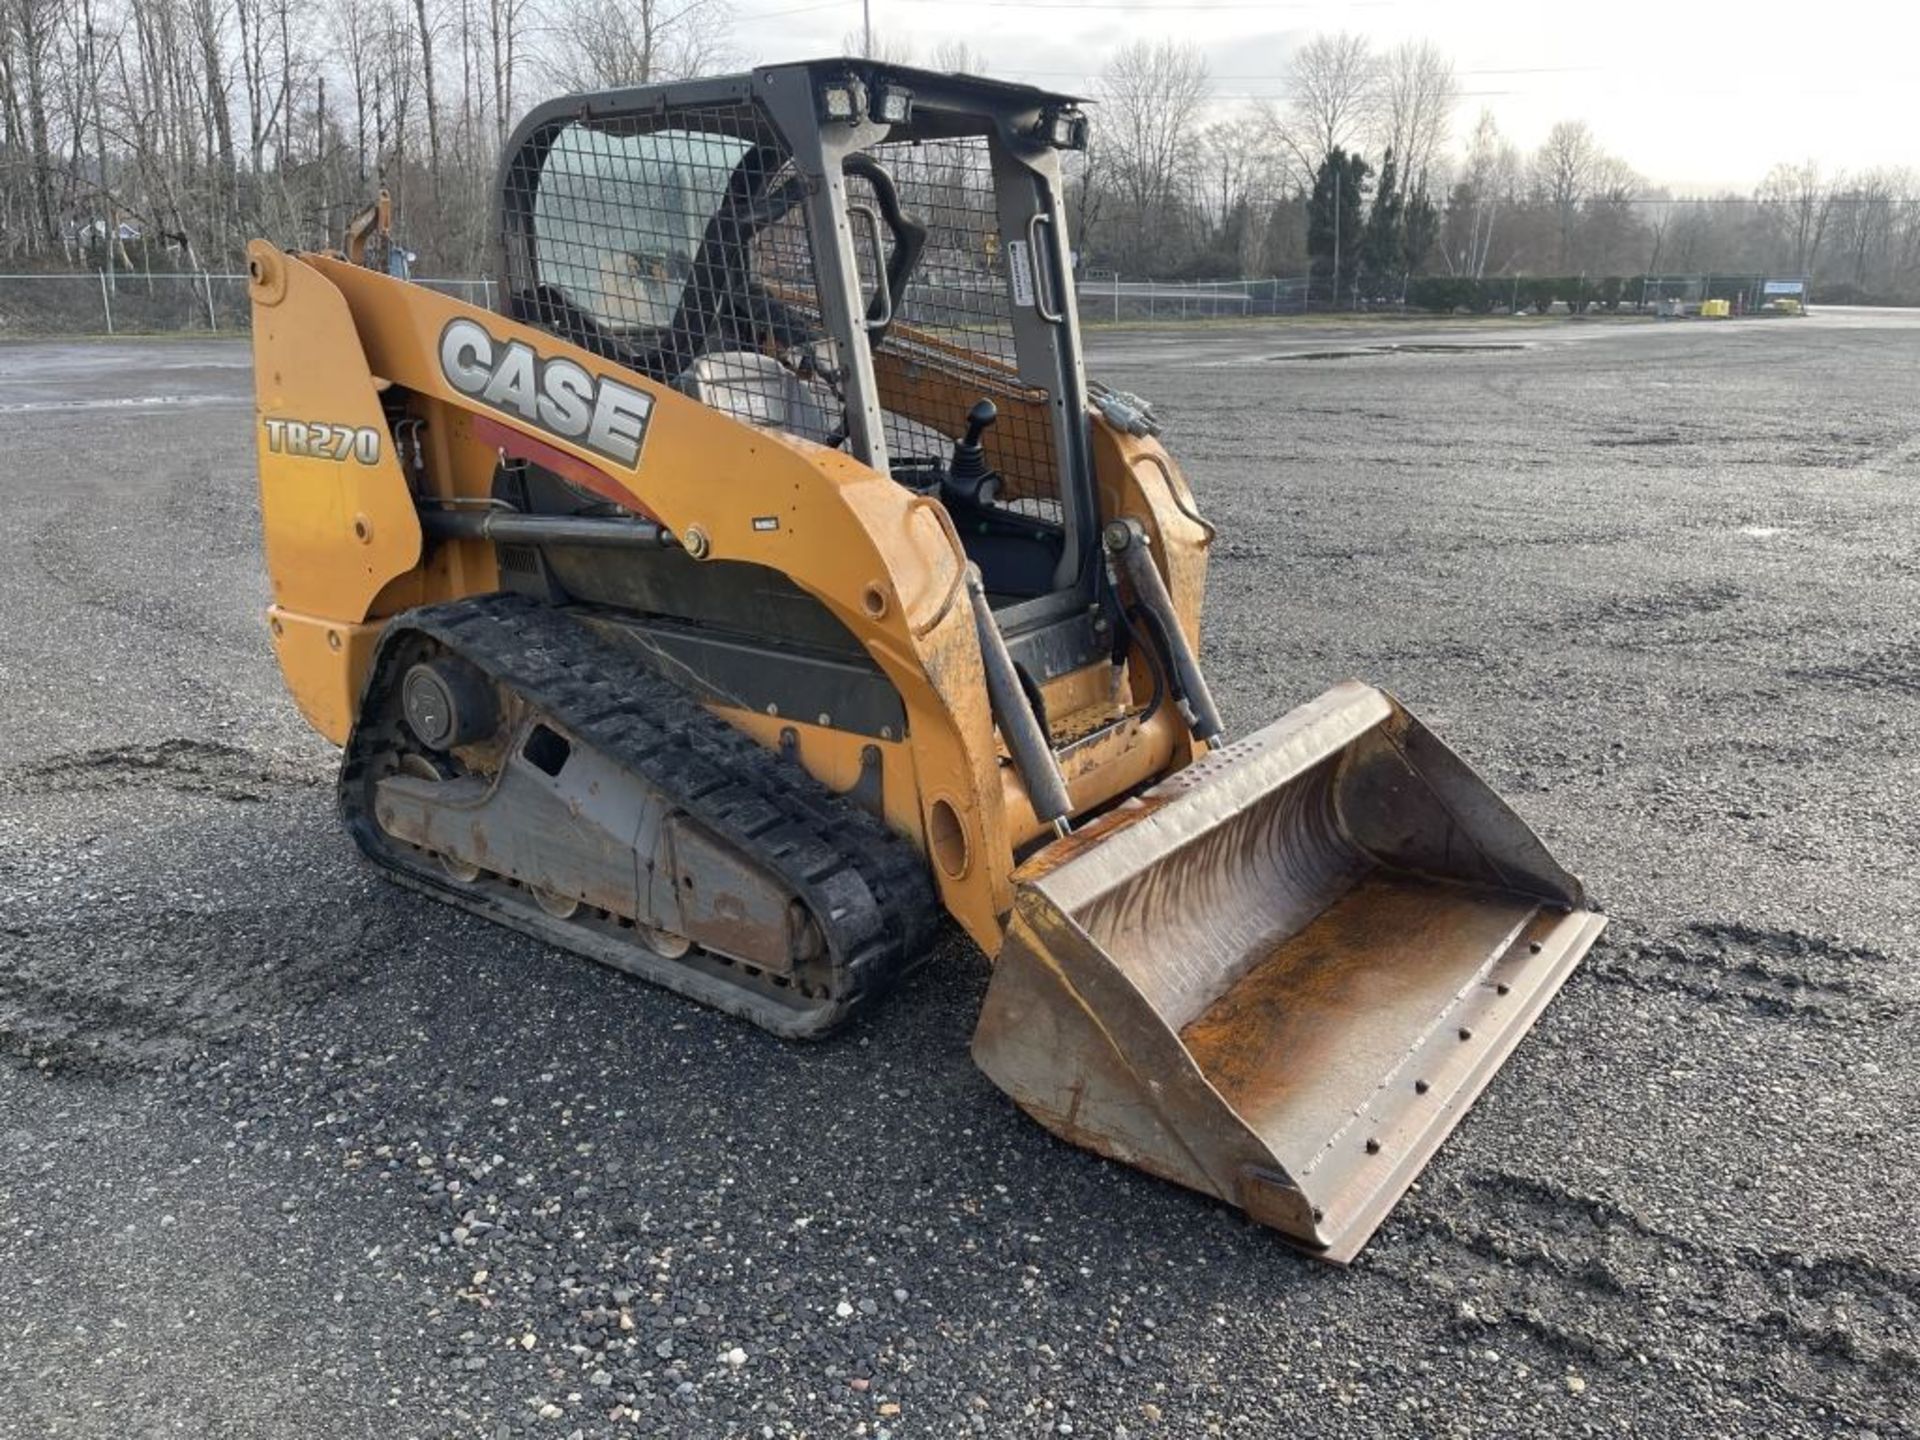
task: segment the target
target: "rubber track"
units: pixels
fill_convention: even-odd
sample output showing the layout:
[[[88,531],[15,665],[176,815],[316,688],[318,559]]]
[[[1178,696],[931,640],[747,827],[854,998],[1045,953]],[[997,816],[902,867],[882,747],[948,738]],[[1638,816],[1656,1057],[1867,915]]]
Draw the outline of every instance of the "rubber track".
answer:
[[[793,1038],[825,1034],[882,994],[928,951],[940,914],[923,857],[866,810],[821,786],[799,766],[760,745],[554,607],[515,595],[494,595],[417,609],[395,617],[383,634],[341,769],[339,797],[343,817],[362,850],[401,881],[543,939],[628,970]],[[422,853],[387,836],[370,813],[377,762],[400,731],[398,688],[406,667],[422,651],[421,636],[471,662],[600,753],[633,770],[678,807],[780,878],[808,906],[827,944],[826,994],[810,1002],[703,964],[663,959],[627,930],[616,937],[606,925],[549,917],[521,891],[519,903],[500,897],[501,882],[468,887],[452,882]]]

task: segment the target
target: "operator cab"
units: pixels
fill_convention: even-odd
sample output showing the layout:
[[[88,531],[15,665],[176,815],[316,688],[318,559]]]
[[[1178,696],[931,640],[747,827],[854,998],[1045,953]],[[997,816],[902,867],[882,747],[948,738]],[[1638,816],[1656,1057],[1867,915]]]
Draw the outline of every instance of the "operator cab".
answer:
[[[1061,215],[1060,151],[1085,145],[1085,123],[1073,98],[1015,85],[848,59],[765,68],[746,76],[568,98],[534,112],[511,143],[500,196],[508,312],[741,420],[844,451],[945,506],[1010,638],[1089,608],[1102,580],[1078,338]],[[538,506],[567,505],[564,488],[522,476],[541,490]],[[1078,644],[1052,645],[1062,669],[1088,658]]]

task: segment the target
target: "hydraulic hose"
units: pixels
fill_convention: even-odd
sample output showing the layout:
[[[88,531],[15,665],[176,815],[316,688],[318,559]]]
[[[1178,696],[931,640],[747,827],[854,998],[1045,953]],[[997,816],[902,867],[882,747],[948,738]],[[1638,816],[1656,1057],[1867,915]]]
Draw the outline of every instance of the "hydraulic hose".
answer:
[[[977,565],[967,566],[966,585],[975,620],[992,712],[1039,818],[1062,830],[1073,806],[1058,763],[1028,699],[987,598]]]
[[[1167,646],[1181,702],[1180,710],[1195,738],[1212,743],[1223,734],[1224,726],[1194,651],[1178,619],[1173,603],[1150,553],[1145,530],[1136,520],[1114,520],[1105,527],[1103,538],[1108,551],[1116,556],[1137,600],[1154,621]]]

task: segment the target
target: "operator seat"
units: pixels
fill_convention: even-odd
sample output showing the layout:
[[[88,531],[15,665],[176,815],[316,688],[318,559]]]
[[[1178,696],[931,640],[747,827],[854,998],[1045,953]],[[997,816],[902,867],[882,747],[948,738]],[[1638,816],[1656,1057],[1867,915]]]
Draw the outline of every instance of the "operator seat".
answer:
[[[830,394],[820,384],[802,379],[770,356],[755,351],[727,350],[700,355],[680,376],[675,387],[696,400],[733,417],[761,427],[781,430],[815,441],[824,441],[836,423],[829,408]]]

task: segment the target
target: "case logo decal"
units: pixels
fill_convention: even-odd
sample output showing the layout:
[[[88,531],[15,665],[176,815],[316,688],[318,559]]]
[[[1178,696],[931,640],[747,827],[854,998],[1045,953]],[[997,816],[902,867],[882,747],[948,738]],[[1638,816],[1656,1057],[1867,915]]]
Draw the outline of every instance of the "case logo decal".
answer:
[[[440,337],[439,358],[444,377],[452,388],[505,416],[519,420],[626,467],[637,465],[653,406],[653,396],[607,377],[596,376],[566,357],[543,357],[521,340],[498,341],[481,323],[462,317],[450,322]]]

